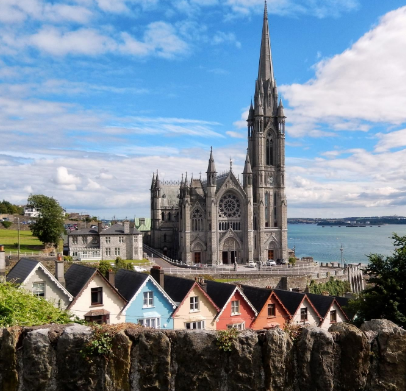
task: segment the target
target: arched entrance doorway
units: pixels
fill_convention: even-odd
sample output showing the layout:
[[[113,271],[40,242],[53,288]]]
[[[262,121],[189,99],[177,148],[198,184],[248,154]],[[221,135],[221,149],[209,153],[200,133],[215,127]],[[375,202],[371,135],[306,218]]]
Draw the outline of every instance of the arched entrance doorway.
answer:
[[[224,242],[222,248],[221,255],[222,263],[225,264],[233,264],[240,261],[240,246],[237,240],[233,238],[227,238]]]

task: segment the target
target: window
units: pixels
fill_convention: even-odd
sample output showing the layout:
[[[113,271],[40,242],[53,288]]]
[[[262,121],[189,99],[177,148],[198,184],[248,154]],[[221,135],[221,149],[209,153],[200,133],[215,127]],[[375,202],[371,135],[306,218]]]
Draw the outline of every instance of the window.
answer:
[[[240,313],[240,304],[239,300],[236,300],[231,302],[231,315],[241,314]]]
[[[199,321],[195,322],[189,322],[185,323],[185,328],[188,329],[204,329],[205,326],[204,321]]]
[[[103,288],[102,287],[99,287],[95,288],[91,288],[91,305],[96,305],[103,304],[102,291]]]
[[[123,236],[119,236],[119,243],[124,243],[124,237]]]
[[[243,322],[244,323],[233,324],[227,325],[227,328],[230,329],[234,328],[238,330],[244,330],[245,328],[245,323]]]
[[[92,239],[92,244],[97,244],[98,243],[98,239],[97,236],[93,236]]]
[[[301,321],[304,322],[308,320],[307,313],[307,308],[301,308]]]
[[[45,297],[45,283],[43,282],[34,282],[33,285],[33,294],[36,296],[41,297]]]
[[[143,318],[138,320],[138,324],[139,324],[145,327],[149,327],[157,329],[161,328],[160,327],[160,318]]]
[[[110,244],[110,237],[106,237],[105,240],[106,240],[106,244]]]
[[[74,244],[78,244],[78,238],[79,237],[75,236],[73,237],[72,238],[72,243]]]
[[[268,317],[272,317],[276,316],[275,311],[275,304],[268,304]]]
[[[199,311],[199,297],[197,296],[192,296],[194,297],[190,297],[190,311]]]
[[[120,248],[115,248],[115,256],[120,256]]]
[[[331,312],[330,310],[330,322],[332,323],[336,323],[337,321],[337,317],[336,310],[332,310]]]
[[[192,213],[192,231],[203,231],[204,227],[203,226],[203,213],[201,209],[197,207],[197,208],[194,209]]]
[[[143,307],[153,307],[154,301],[153,297],[153,293],[152,291],[148,291],[143,293]],[[148,327],[150,327],[149,325]]]
[[[87,243],[87,237],[86,236],[82,236],[82,243],[85,244]]]
[[[111,256],[111,248],[105,248],[105,252],[106,256]]]
[[[268,134],[268,137],[266,141],[266,164],[269,166],[273,165],[273,159],[274,161],[273,154],[273,141],[271,137],[271,134]]]

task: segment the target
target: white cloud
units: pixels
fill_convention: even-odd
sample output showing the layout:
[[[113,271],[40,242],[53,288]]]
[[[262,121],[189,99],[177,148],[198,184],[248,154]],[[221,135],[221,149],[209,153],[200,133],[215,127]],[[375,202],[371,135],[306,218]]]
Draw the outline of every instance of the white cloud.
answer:
[[[212,44],[217,45],[225,43],[229,43],[234,45],[238,48],[241,48],[241,44],[236,38],[235,34],[233,33],[227,33],[219,31],[213,36],[212,40]]]
[[[314,127],[316,122],[324,122],[337,130],[355,130],[368,131],[370,126],[361,121],[380,122],[399,124],[406,121],[406,83],[402,82],[406,77],[406,51],[398,49],[406,46],[406,6],[384,15],[377,26],[363,36],[346,51],[329,59],[323,60],[316,65],[316,77],[305,84],[284,85],[280,88],[294,112],[288,120],[294,123],[294,127],[288,129],[291,135],[302,136],[306,126]]]
[[[401,129],[403,130],[394,131],[386,134],[380,133],[377,134],[379,141],[376,146],[375,149],[376,152],[384,152],[394,148],[406,147],[406,129]]]
[[[239,138],[243,139],[247,136],[244,134],[243,134],[233,131],[227,131],[226,134],[233,138]]]
[[[249,113],[249,106],[245,108],[244,108],[242,113],[241,115],[241,119],[233,123],[234,126],[239,129],[247,128],[247,120]]]
[[[66,190],[76,190],[76,185],[80,184],[81,183],[81,179],[73,174],[69,174],[67,167],[59,166],[56,171],[56,175],[54,179],[54,183],[60,187]]]
[[[95,181],[89,178],[88,179],[88,183],[86,187],[83,189],[86,191],[93,191],[98,190],[102,188],[100,184],[99,184]]]

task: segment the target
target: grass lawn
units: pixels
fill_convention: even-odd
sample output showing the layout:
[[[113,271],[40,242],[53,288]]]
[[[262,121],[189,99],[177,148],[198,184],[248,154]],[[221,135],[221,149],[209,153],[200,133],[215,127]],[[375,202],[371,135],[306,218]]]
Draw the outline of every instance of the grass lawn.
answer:
[[[42,242],[40,242],[38,238],[32,235],[31,231],[20,231],[20,252],[31,252],[38,253],[44,249],[44,246]],[[3,244],[5,247],[5,251],[11,251],[16,252],[18,248],[17,246],[18,240],[18,231],[16,230],[0,229],[0,244]]]
[[[235,282],[242,282],[247,279],[242,278],[240,279],[230,279],[225,278],[221,279],[214,279],[214,281],[219,282],[230,282],[228,283]]]

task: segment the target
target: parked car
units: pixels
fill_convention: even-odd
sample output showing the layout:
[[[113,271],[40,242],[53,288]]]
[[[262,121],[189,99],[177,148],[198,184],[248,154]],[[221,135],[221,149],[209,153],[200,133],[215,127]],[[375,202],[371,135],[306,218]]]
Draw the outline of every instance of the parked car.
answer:
[[[266,262],[266,266],[276,266],[277,264],[274,260],[270,259],[269,258]]]
[[[134,270],[138,272],[143,272],[148,271],[144,268],[139,266],[134,266]]]
[[[287,264],[286,260],[284,259],[277,259],[276,263],[279,265],[283,265]]]
[[[246,267],[253,268],[257,267],[256,266],[256,263],[254,261],[250,260],[247,264]]]

